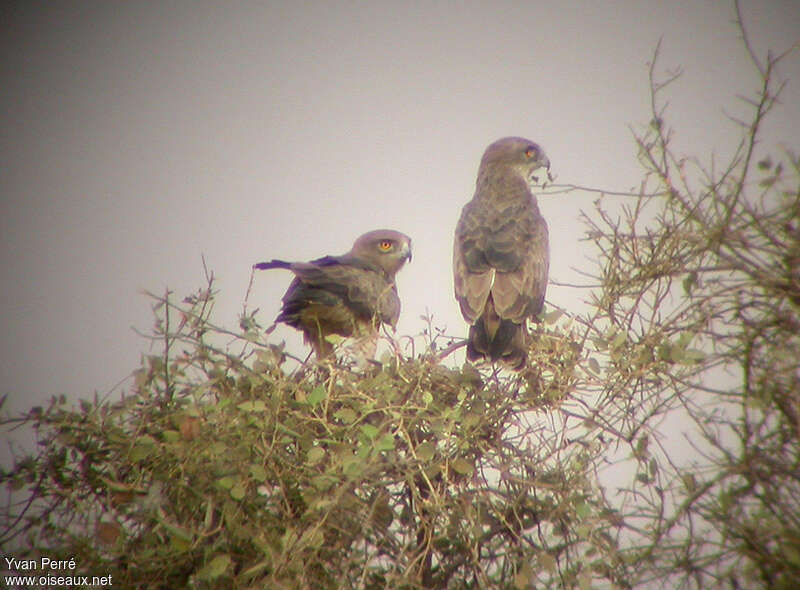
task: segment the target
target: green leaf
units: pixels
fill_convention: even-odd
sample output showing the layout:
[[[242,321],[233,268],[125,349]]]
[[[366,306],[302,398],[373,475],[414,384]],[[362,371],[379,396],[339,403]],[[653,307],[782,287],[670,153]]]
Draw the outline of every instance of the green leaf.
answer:
[[[466,428],[470,428],[474,426],[479,423],[481,419],[481,415],[473,412],[468,412],[463,416],[462,421],[462,425]]]
[[[684,485],[689,493],[694,493],[697,488],[697,483],[694,474],[690,473],[685,473],[681,475]]]
[[[355,479],[363,473],[366,464],[362,457],[354,455],[343,461],[343,472],[347,477]]]
[[[248,580],[253,578],[271,566],[271,562],[269,559],[265,559],[253,566],[243,571],[239,574],[243,579]]]
[[[658,348],[658,356],[660,360],[667,361],[671,361],[671,356],[672,344],[668,342],[663,342]]]
[[[356,452],[356,456],[359,460],[363,460],[367,458],[372,454],[373,446],[372,441],[361,441],[358,446]]]
[[[310,482],[314,489],[320,492],[323,492],[331,488],[334,484],[338,483],[339,479],[328,474],[322,474],[315,477]]]
[[[243,482],[239,481],[231,488],[229,493],[233,499],[239,501],[243,499],[246,495],[246,487]]]
[[[262,412],[266,410],[266,403],[262,400],[252,400],[239,403],[237,408],[244,412]]]
[[[431,442],[423,442],[416,447],[415,451],[417,456],[421,461],[426,462],[432,459],[435,453],[436,446]]]
[[[139,437],[131,450],[129,457],[130,461],[134,462],[138,462],[148,457],[157,450],[157,443],[150,435],[144,435]]]
[[[357,418],[357,413],[353,410],[349,408],[341,408],[334,413],[334,417],[338,419],[345,424],[352,424]]]
[[[462,475],[470,475],[474,470],[473,464],[465,459],[458,457],[451,462],[451,466],[453,470]]]
[[[672,362],[679,363],[683,361],[685,356],[685,349],[681,348],[678,346],[672,346],[669,354],[669,358]]]
[[[722,490],[718,495],[718,501],[720,508],[723,512],[728,512],[731,506],[733,500],[732,496],[730,492],[726,490]]]
[[[217,485],[222,488],[226,490],[230,490],[234,486],[235,482],[234,478],[229,476],[223,476],[216,481]]]
[[[544,314],[543,317],[545,323],[552,324],[556,323],[561,317],[564,313],[562,310],[557,309]]]
[[[227,554],[219,554],[197,572],[196,577],[198,580],[209,581],[213,580],[224,574],[231,564],[231,557]]]
[[[315,446],[310,449],[307,453],[307,461],[311,466],[321,461],[326,455],[325,449],[321,447]]]
[[[684,351],[683,357],[681,361],[683,365],[684,364],[693,364],[702,362],[706,357],[705,352],[701,350],[693,348],[691,348]]]
[[[619,332],[613,339],[610,344],[612,349],[616,349],[624,345],[627,341],[627,334],[623,332]]]
[[[371,516],[371,521],[378,526],[380,530],[385,531],[392,523],[394,519],[394,513],[386,496],[381,496],[374,502]]]
[[[157,441],[151,436],[146,434],[137,438],[136,443],[137,445],[150,446],[157,446]]]
[[[692,291],[694,287],[697,283],[698,276],[696,272],[690,272],[683,281],[682,285],[686,295],[691,295]]]
[[[192,533],[188,530],[184,528],[170,523],[165,520],[161,520],[160,523],[171,535],[183,541],[187,542],[191,542],[193,538]]]
[[[224,455],[227,450],[226,444],[220,441],[218,441],[213,443],[209,446],[207,450],[213,455]]]
[[[517,590],[524,590],[530,587],[533,574],[529,564],[526,561],[515,575],[513,581],[513,587]]]
[[[191,540],[186,540],[174,535],[170,535],[170,543],[173,549],[179,552],[184,552],[188,551],[191,547]]]
[[[299,543],[302,545],[310,547],[315,549],[320,547],[324,541],[324,535],[321,528],[315,527],[316,528],[307,529],[301,536]]]
[[[395,449],[395,441],[394,437],[391,433],[387,433],[378,440],[375,445],[375,449],[380,452],[381,451],[387,451]]]
[[[169,443],[173,443],[178,441],[182,438],[179,432],[174,430],[164,430],[161,434],[164,441]]]
[[[557,563],[554,557],[548,553],[541,553],[538,557],[538,561],[540,566],[544,569],[551,573],[556,571]]]
[[[649,438],[647,435],[642,435],[638,440],[635,448],[634,455],[638,458],[644,458],[648,456]]]
[[[370,424],[364,424],[361,428],[361,432],[370,440],[374,440],[379,432],[378,428]]]
[[[781,547],[781,551],[785,559],[795,568],[800,567],[800,547],[794,546],[788,543],[787,543]]]
[[[322,385],[317,385],[311,392],[308,396],[306,402],[307,403],[312,406],[316,406],[327,397],[327,392],[326,388]]]
[[[690,331],[688,331],[680,334],[676,342],[677,346],[681,348],[686,349],[691,342],[695,338],[696,334]]]
[[[260,465],[254,464],[250,468],[250,473],[253,479],[258,482],[264,482],[267,477],[267,473],[264,467]]]
[[[297,541],[298,535],[296,530],[292,528],[287,527],[281,539],[281,544],[284,548],[288,548],[292,546]]]

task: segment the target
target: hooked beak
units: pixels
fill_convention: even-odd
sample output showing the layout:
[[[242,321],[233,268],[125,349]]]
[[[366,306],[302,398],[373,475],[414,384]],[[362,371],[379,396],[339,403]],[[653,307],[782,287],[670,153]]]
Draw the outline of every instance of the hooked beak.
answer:
[[[545,170],[545,174],[546,176],[542,183],[542,187],[548,182],[552,182],[553,178],[550,172],[550,164],[549,159],[545,156],[543,154],[538,166],[534,169],[532,171],[530,178],[534,183],[539,183],[540,179],[539,171],[543,169]]]
[[[411,243],[409,240],[408,242],[403,244],[401,251],[401,258],[409,262],[412,260],[412,256]]]
[[[554,179],[550,171],[550,163],[548,159],[546,167],[547,181],[551,183]]]

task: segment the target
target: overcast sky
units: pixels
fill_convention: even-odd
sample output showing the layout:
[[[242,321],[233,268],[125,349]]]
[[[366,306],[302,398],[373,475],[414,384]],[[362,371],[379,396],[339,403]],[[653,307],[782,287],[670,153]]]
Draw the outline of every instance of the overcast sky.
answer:
[[[253,263],[268,258],[303,259],[346,252],[359,234],[382,226],[403,231],[414,239],[414,261],[397,277],[403,305],[399,333],[419,334],[426,308],[451,335],[467,333],[452,294],[452,234],[462,206],[471,198],[479,159],[487,144],[505,135],[525,135],[545,148],[558,182],[626,191],[640,182],[631,130],[648,122],[647,63],[659,38],[663,39],[660,71],[681,66],[684,75],[671,87],[669,115],[676,127],[675,147],[680,152],[723,161],[742,134],[724,115],[745,113],[737,94],[752,94],[758,83],[733,21],[733,5],[724,1],[663,2],[529,1],[510,2],[16,2],[0,7],[0,347],[0,393],[9,393],[13,412],[62,393],[79,398],[107,391],[137,367],[147,344],[131,327],[147,332],[152,324],[151,303],[140,291],[172,289],[181,298],[204,284],[201,254],[219,281],[215,322],[235,329]],[[551,229],[551,279],[576,282],[583,280],[571,267],[589,269],[578,212],[591,209],[593,196],[572,194],[539,199]],[[800,3],[741,0],[755,50],[784,50],[800,39]],[[789,80],[782,103],[767,126],[763,144],[796,148],[800,129],[800,51],[779,70]],[[258,274],[249,300],[266,326],[275,316],[290,273],[272,271]],[[586,292],[550,285],[548,300],[570,308],[577,306]],[[300,354],[302,342],[287,329],[272,334]]]

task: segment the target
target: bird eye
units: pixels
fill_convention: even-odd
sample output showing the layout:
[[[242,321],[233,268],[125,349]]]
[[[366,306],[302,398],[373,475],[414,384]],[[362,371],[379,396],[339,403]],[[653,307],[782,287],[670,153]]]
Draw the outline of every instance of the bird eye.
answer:
[[[383,240],[379,242],[379,249],[384,252],[387,252],[392,249],[393,245],[393,243],[389,240]]]
[[[525,151],[525,155],[529,158],[534,157],[538,155],[538,150],[533,146],[528,146]]]

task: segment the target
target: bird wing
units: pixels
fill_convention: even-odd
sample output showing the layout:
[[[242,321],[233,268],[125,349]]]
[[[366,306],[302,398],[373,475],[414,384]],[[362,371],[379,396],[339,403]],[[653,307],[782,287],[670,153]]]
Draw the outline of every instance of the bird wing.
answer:
[[[526,202],[496,202],[485,199],[470,201],[464,208],[456,229],[454,249],[454,279],[455,293],[465,319],[473,324],[483,312],[490,294],[498,317],[522,323],[526,317],[536,315],[541,309],[546,288],[549,263],[547,227],[537,208]]]
[[[491,292],[496,312],[501,319],[509,319],[517,323],[523,323],[525,318],[538,316],[543,306],[547,286],[549,267],[548,232],[546,222],[538,214],[534,216],[524,216],[517,218],[516,231],[511,232],[512,246],[516,252],[517,265],[506,272],[497,272]]]
[[[371,323],[374,318],[394,326],[399,316],[400,304],[394,284],[388,280],[380,270],[350,257],[328,257],[305,263],[293,263],[290,268],[296,277],[296,281],[284,297],[284,313],[288,311],[287,306],[292,307],[309,305],[333,307],[323,316],[334,315],[333,319],[343,318],[348,311],[353,323]],[[316,310],[320,313],[324,310]]]
[[[302,330],[306,341],[313,346],[319,359],[332,353],[332,346],[327,337],[334,334],[346,337],[356,337],[367,349],[375,347],[380,323],[385,323],[395,327],[399,317],[401,306],[394,279],[396,273],[411,256],[411,241],[409,237],[393,230],[374,230],[359,237],[350,251],[342,256],[327,256],[308,262],[289,262],[277,259],[255,264],[254,268],[264,270],[278,268],[291,270],[295,276],[282,299],[282,309],[276,320]]]
[[[485,254],[485,233],[483,227],[484,214],[473,200],[464,207],[455,232],[453,265],[455,294],[463,315],[468,322],[473,323],[481,314],[485,306],[494,281],[495,271],[488,263]]]

